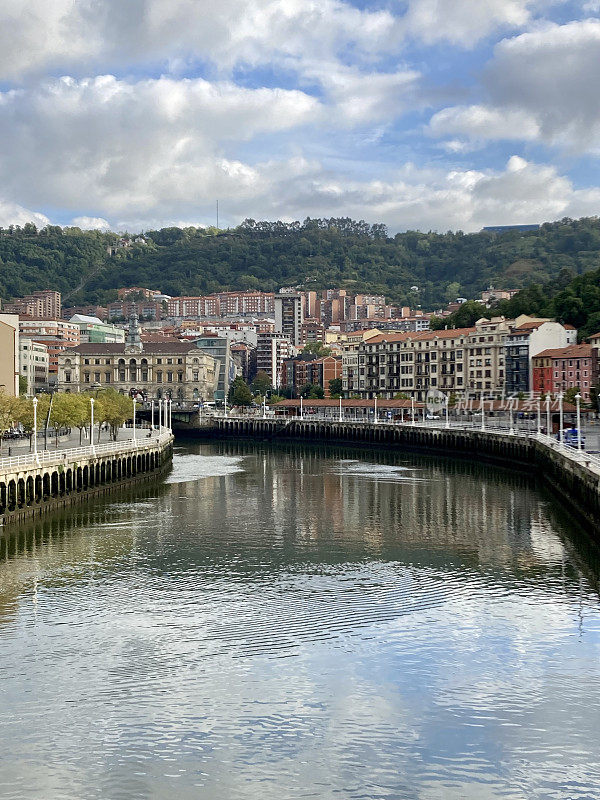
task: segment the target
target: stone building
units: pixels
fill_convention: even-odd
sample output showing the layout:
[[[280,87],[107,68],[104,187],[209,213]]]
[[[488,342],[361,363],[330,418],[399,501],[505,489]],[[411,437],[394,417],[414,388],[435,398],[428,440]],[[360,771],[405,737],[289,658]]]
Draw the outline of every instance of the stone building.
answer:
[[[86,343],[66,350],[59,355],[59,389],[63,391],[79,392],[85,390],[111,387],[124,394],[136,391],[148,399],[169,397],[176,401],[213,400],[218,378],[218,364],[211,356],[201,350],[194,343],[171,340],[142,343],[137,318],[133,317],[130,324],[127,341],[123,343]]]

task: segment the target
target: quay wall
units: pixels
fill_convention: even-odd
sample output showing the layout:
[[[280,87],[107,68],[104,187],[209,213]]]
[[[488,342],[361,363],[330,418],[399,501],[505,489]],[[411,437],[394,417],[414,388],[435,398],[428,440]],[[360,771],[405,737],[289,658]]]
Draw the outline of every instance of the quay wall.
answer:
[[[140,441],[132,445],[131,441],[120,443],[108,451],[89,447],[70,451],[51,453],[47,463],[35,464],[32,458],[29,463],[0,467],[0,524],[5,526],[41,516],[57,509],[65,508],[95,496],[108,495],[115,487],[147,482],[153,479],[171,463],[173,438],[171,434]]]
[[[271,441],[286,440],[326,443],[345,443],[416,451],[487,462],[529,471],[539,477],[561,496],[570,510],[600,538],[600,472],[588,463],[576,461],[535,438],[481,430],[448,429],[407,425],[372,424],[345,421],[337,422],[305,420],[220,418],[216,417],[193,429],[196,434],[209,437],[266,439]]]

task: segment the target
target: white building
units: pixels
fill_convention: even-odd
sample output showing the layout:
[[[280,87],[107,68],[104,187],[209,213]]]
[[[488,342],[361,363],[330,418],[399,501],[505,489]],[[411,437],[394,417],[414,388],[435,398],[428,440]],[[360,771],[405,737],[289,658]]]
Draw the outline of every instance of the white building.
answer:
[[[302,295],[293,291],[282,289],[279,293],[274,296],[275,320],[275,332],[281,334],[287,335],[294,346],[299,346],[301,339],[301,328],[303,321],[303,300]]]
[[[26,392],[27,396],[31,396],[43,389],[47,388],[49,379],[49,361],[48,348],[45,344],[21,337],[19,343],[19,374],[26,379],[27,383]]]

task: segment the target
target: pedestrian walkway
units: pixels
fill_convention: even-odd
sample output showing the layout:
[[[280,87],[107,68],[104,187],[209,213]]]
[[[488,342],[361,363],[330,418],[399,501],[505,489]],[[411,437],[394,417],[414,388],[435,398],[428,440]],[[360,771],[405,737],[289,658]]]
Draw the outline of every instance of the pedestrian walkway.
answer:
[[[72,430],[70,434],[59,436],[57,448],[54,435],[48,435],[48,451],[64,450],[89,445],[89,429],[80,436],[79,430]],[[0,455],[3,458],[28,454],[33,451],[33,439],[25,438],[16,440],[10,439],[3,442]],[[122,441],[132,439],[133,427],[118,428],[117,441]],[[100,444],[108,443],[113,441],[108,430],[102,430],[100,437]],[[137,426],[136,431],[137,436],[143,438],[149,434],[149,428]],[[44,451],[44,436],[43,431],[38,431],[38,451]],[[98,430],[95,426],[94,435],[94,444],[97,444]]]

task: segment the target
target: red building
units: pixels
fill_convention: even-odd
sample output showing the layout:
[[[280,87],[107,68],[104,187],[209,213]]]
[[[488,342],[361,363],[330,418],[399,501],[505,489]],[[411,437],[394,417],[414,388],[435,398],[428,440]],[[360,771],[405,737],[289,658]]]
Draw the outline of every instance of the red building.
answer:
[[[533,357],[532,361],[534,390],[546,393],[550,392],[555,395],[568,389],[574,388],[578,389],[584,401],[588,402],[590,398],[590,388],[597,382],[597,351],[589,344],[576,344],[562,348],[545,350]]]

